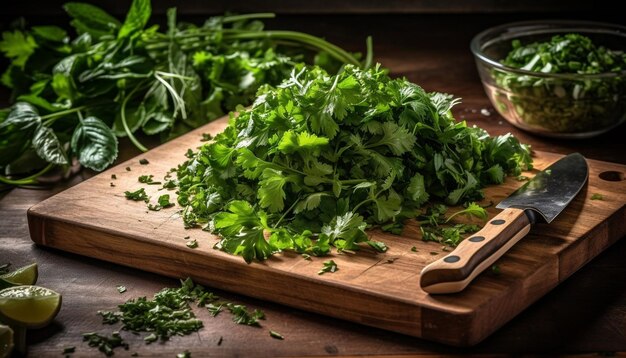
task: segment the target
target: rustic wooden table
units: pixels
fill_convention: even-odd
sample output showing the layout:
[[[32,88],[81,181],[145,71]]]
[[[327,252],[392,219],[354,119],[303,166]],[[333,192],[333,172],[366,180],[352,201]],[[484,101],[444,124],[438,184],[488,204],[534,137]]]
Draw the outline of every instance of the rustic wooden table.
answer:
[[[265,311],[268,320],[263,323],[286,336],[283,341],[270,338],[265,329],[235,325],[226,314],[213,318],[201,314],[206,326],[198,334],[172,338],[169,342],[146,345],[140,337],[122,332],[130,344],[129,352],[115,350],[122,357],[136,351],[142,356],[154,355],[172,356],[187,349],[195,356],[286,356],[363,355],[434,355],[465,353],[493,354],[510,353],[601,353],[626,352],[626,260],[626,240],[621,240],[490,337],[475,347],[463,350],[313,314],[266,302],[223,292],[215,292],[228,299]],[[493,135],[512,132],[535,149],[563,153],[578,151],[590,158],[626,164],[625,126],[594,139],[581,141],[552,140],[529,135],[514,128],[495,113],[482,89],[468,45],[472,35],[491,25],[502,22],[502,18],[453,16],[395,16],[342,16],[318,18],[304,16],[275,21],[271,27],[293,28],[316,33],[354,50],[361,50],[365,34],[374,34],[376,59],[390,69],[395,76],[405,76],[428,90],[449,92],[463,98],[463,103],[454,109],[455,117],[483,127]],[[33,262],[39,263],[39,284],[63,293],[63,307],[55,322],[43,329],[30,331],[28,337],[30,356],[60,356],[65,346],[76,346],[75,356],[99,355],[82,341],[82,333],[94,331],[110,332],[112,327],[102,325],[97,309],[111,310],[130,297],[150,296],[164,287],[178,285],[174,280],[92,259],[36,246],[30,241],[26,219],[26,209],[93,174],[83,171],[69,180],[42,190],[16,189],[0,193],[0,263],[11,262],[15,268]],[[125,142],[120,160],[139,154]],[[129,291],[120,295],[116,289],[116,285],[125,285]],[[482,114],[485,108],[491,115]]]

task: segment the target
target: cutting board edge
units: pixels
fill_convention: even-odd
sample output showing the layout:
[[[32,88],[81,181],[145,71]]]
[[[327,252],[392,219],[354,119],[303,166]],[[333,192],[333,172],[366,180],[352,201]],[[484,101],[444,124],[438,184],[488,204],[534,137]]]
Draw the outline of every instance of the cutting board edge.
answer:
[[[292,301],[293,297],[289,296],[285,298],[260,291],[256,291],[255,287],[246,285],[236,286],[224,279],[225,275],[216,275],[212,278],[202,277],[192,272],[180,273],[184,271],[193,271],[196,266],[180,265],[167,266],[163,265],[143,265],[137,255],[133,255],[133,263],[127,261],[128,259],[121,256],[108,255],[102,250],[86,252],[85,247],[100,244],[99,248],[108,248],[113,249],[115,245],[101,247],[101,244],[110,244],[106,240],[98,242],[96,238],[88,239],[81,244],[87,246],[72,246],[77,238],[85,238],[80,235],[73,236],[71,240],[66,236],[56,234],[57,230],[66,228],[90,230],[89,228],[79,228],[70,222],[51,220],[45,216],[38,213],[30,212],[28,216],[28,223],[31,234],[31,240],[38,245],[121,265],[178,279],[189,276],[199,283],[223,290],[237,293],[265,300],[277,302],[285,305],[334,317],[370,326],[394,331],[416,337],[421,337],[420,319],[402,327],[389,327],[368,323],[374,321],[365,316],[361,317],[344,315],[343,317],[337,314],[346,312],[333,307],[328,307],[324,309],[316,309],[308,304],[299,304]],[[350,287],[342,287],[333,282],[328,282],[324,287],[313,281],[306,283],[312,289],[323,287],[329,291],[340,290],[349,295],[356,297],[364,297],[381,296],[373,292],[360,290]],[[409,309],[417,313],[417,317],[421,316],[422,306],[417,302],[393,301],[388,299],[379,301],[380,303],[397,305],[396,312],[405,312]],[[110,231],[102,234],[116,237],[120,240],[134,240],[134,238],[118,235]],[[189,255],[201,256],[197,251],[189,249]],[[261,274],[269,274],[268,270],[265,266]],[[144,262],[149,262],[155,257],[147,257]],[[54,237],[54,242],[49,242],[48,236]],[[144,240],[143,245],[154,245]],[[250,271],[254,270],[261,271],[256,268],[249,267]]]

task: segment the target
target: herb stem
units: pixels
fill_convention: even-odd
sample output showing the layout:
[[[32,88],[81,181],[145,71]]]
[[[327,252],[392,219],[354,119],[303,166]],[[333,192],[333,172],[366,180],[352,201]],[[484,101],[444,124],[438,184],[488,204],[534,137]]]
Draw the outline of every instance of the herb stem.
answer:
[[[231,16],[227,16],[222,19],[222,23],[228,23],[240,21],[244,20],[259,19],[275,18],[276,17],[275,13],[251,13],[249,14],[235,15]]]
[[[129,99],[130,99],[140,86],[138,85],[125,97],[123,101],[120,109],[120,113],[123,126],[126,133],[128,137],[135,146],[145,153],[148,149],[139,142],[133,134],[128,125],[126,117],[126,106]]]
[[[41,120],[45,120],[44,124],[42,125],[48,126],[54,123],[55,120],[65,115],[74,113],[82,110],[86,108],[86,106],[80,106],[78,107],[69,109],[57,112],[51,113],[46,115],[40,116]]]
[[[35,184],[37,183],[36,179],[46,173],[50,170],[55,167],[55,163],[50,163],[43,169],[35,174],[21,179],[17,179],[13,180],[8,178],[4,176],[0,176],[0,182],[10,185],[22,185]]]

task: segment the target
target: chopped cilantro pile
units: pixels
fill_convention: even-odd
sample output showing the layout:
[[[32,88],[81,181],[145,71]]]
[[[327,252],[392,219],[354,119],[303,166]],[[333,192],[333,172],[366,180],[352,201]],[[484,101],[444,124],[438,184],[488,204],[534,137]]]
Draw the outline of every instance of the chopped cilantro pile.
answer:
[[[602,129],[617,123],[626,111],[626,76],[600,77],[592,78],[580,76],[548,77],[543,74],[560,74],[589,75],[607,73],[623,74],[626,69],[626,53],[619,49],[609,49],[593,42],[591,38],[575,33],[556,35],[547,41],[522,44],[521,40],[513,40],[511,50],[501,62],[507,66],[528,71],[537,72],[537,76],[522,74],[499,70],[493,72],[496,83],[506,91],[497,96],[501,112],[507,112],[507,102],[511,103],[511,108],[526,125],[556,132],[582,132]]]
[[[217,247],[232,254],[240,255],[248,262],[254,259],[262,260],[283,249],[319,256],[327,254],[333,245],[340,250],[358,250],[360,243],[369,243],[373,248],[385,246],[369,242],[365,228],[393,223],[397,226],[418,214],[421,207],[433,200],[455,205],[482,198],[482,186],[503,182],[505,175],[517,175],[531,166],[530,150],[511,135],[491,137],[483,130],[454,120],[449,109],[459,101],[447,94],[429,93],[405,79],[391,79],[380,66],[366,71],[348,64],[338,75],[330,75],[319,67],[298,67],[279,87],[263,86],[251,108],[239,110],[239,114],[231,117],[228,127],[178,167],[179,192],[178,201],[184,207],[183,218],[187,227],[202,226],[222,237]]]

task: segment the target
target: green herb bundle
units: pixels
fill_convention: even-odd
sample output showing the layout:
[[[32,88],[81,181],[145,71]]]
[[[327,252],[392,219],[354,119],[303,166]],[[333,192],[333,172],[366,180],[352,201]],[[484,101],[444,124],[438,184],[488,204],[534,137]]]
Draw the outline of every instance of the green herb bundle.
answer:
[[[626,53],[597,45],[588,37],[578,34],[554,35],[549,41],[524,44],[519,40],[513,40],[511,52],[501,61],[504,65],[514,68],[538,73],[535,75],[499,70],[494,70],[493,75],[497,84],[506,91],[505,102],[511,101],[512,109],[525,124],[557,132],[584,132],[605,128],[619,121],[626,110],[626,76],[623,75],[626,70]],[[585,77],[586,75],[615,73],[615,76]],[[547,76],[545,74],[558,74],[563,76]],[[506,111],[507,105],[503,103],[502,109]]]
[[[170,139],[228,113],[240,104],[249,105],[261,84],[277,84],[287,77],[295,64],[300,62],[317,63],[335,71],[344,63],[360,65],[360,61],[351,54],[319,38],[299,32],[265,30],[261,20],[274,14],[254,14],[212,17],[200,26],[177,22],[175,9],[169,9],[166,31],[160,32],[158,26],[148,26],[151,14],[150,0],[134,0],[124,22],[119,21],[101,9],[87,3],[66,3],[65,8],[78,35],[72,39],[64,29],[54,26],[38,26],[3,33],[0,50],[10,62],[0,81],[11,89],[13,106],[0,111],[0,183],[15,185],[36,183],[39,176],[54,167],[71,165],[74,159],[86,167],[99,171],[107,167],[116,159],[118,151],[117,137],[128,137],[140,150],[147,150],[135,134],[159,135],[162,140]],[[365,60],[371,62],[371,51]]]
[[[238,115],[232,115],[228,127],[177,169],[179,192],[178,201],[184,207],[183,218],[187,227],[201,225],[222,237],[217,247],[229,253],[240,255],[248,262],[254,259],[263,260],[281,249],[314,255],[325,255],[333,245],[340,250],[357,250],[360,243],[368,243],[372,248],[384,251],[385,245],[369,241],[365,229],[370,226],[394,223],[400,225],[406,218],[415,217],[423,205],[433,199],[453,205],[483,197],[481,188],[487,184],[502,183],[506,174],[517,175],[531,165],[529,150],[510,135],[490,137],[484,130],[454,121],[450,109],[458,101],[448,94],[430,93],[404,79],[392,79],[379,67],[367,70],[348,65],[337,75],[330,75],[319,67],[302,67],[294,70],[290,78],[277,87],[262,86],[257,99],[249,110],[241,108]]]

